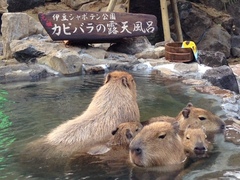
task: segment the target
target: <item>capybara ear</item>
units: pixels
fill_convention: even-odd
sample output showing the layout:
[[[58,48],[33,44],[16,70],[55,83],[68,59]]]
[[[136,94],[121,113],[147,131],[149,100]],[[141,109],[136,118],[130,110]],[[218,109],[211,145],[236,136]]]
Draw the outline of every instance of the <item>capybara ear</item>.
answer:
[[[106,75],[104,84],[108,83],[111,77],[110,73]]]
[[[128,82],[127,77],[123,76],[122,79],[122,83],[125,87],[129,87],[129,86]]]
[[[130,130],[128,128],[126,131],[126,135],[127,139],[131,139],[133,136]]]
[[[180,126],[179,122],[177,121],[176,121],[172,123],[172,126],[176,134],[179,132]]]
[[[184,118],[188,118],[190,113],[190,109],[188,108],[184,108],[182,111],[182,113],[184,117]]]
[[[189,102],[186,107],[190,107],[188,108],[193,107],[193,104]]]
[[[112,135],[115,135],[119,129],[120,128],[116,128],[116,129],[112,131]]]

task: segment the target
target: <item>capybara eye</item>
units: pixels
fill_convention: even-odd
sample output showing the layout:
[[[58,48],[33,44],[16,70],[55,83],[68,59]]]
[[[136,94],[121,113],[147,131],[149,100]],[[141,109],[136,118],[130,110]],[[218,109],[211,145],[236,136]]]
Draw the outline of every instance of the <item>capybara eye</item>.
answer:
[[[199,117],[199,119],[202,121],[207,119],[204,117]]]
[[[138,127],[135,131],[137,132],[139,130]]]
[[[142,153],[142,149],[138,148],[134,149],[134,150],[138,156],[139,155]]]
[[[162,134],[164,135],[161,135],[157,138],[164,139],[166,135],[166,134]]]

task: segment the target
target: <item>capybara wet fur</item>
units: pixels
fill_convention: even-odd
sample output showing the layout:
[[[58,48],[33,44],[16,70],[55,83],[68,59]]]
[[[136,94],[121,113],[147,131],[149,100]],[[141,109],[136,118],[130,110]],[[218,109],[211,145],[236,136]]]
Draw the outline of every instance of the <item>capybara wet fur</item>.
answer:
[[[182,139],[186,155],[190,158],[199,158],[208,157],[208,153],[213,149],[213,145],[207,140],[207,136],[203,127],[194,127],[194,125],[189,125],[184,132],[183,138]]]
[[[195,107],[192,103],[188,103],[187,106],[182,109],[176,117],[164,116],[154,117],[142,123],[144,126],[153,122],[162,121],[171,122],[178,121],[180,126],[180,131],[183,132],[189,126],[187,125],[195,124],[195,126],[204,127],[207,134],[210,133],[214,133],[223,132],[225,128],[225,124],[223,120],[219,117],[211,112],[207,110],[200,108]]]
[[[127,123],[122,123],[113,131],[112,132],[112,136],[109,141],[105,144],[101,144],[93,147],[87,153],[94,156],[96,158],[95,162],[91,162],[97,164],[101,163],[107,165],[112,168],[116,167],[115,166],[119,168],[120,163],[125,168],[126,164],[130,164],[129,159],[129,145],[131,141],[141,130],[143,126],[140,122],[125,122]],[[81,153],[75,153],[69,160],[66,167],[67,171],[75,172],[79,172],[78,168],[79,164],[80,166],[84,166],[85,162],[84,163],[83,158],[86,156]]]
[[[194,107],[192,103],[188,103],[186,107],[178,114],[176,118],[178,121],[180,125],[180,130],[183,131],[189,126],[187,125],[195,124],[195,126],[197,125],[200,127],[204,127],[205,130],[207,134],[210,133],[223,132],[223,131],[225,128],[225,124],[223,120],[219,117],[211,112],[207,110],[200,108]]]
[[[106,75],[104,83],[97,91],[88,107],[81,115],[69,120],[55,128],[50,133],[43,137],[28,144],[25,150],[23,151],[21,159],[26,162],[35,163],[35,164],[48,161],[51,164],[60,164],[60,161],[71,156],[74,152],[86,152],[88,149],[97,144],[106,143],[112,136],[111,132],[115,130],[120,123],[129,122],[140,122],[140,115],[137,101],[136,84],[132,75],[123,71],[114,71]]]
[[[154,122],[150,124],[143,127],[143,128],[135,137],[131,142],[129,147],[130,161],[134,164],[141,167],[148,167],[163,166],[174,165],[179,164],[179,166],[185,162],[186,156],[184,152],[184,149],[181,138],[178,134],[179,126],[177,122],[173,124],[166,122]]]

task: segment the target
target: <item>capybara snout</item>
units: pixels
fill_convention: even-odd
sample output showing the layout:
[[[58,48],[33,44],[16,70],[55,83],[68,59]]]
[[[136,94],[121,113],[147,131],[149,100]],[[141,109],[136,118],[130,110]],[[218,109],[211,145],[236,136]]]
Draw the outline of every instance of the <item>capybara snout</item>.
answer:
[[[195,145],[197,146],[194,148],[194,152],[196,155],[200,155],[200,156],[205,154],[207,150],[203,143],[199,143]]]

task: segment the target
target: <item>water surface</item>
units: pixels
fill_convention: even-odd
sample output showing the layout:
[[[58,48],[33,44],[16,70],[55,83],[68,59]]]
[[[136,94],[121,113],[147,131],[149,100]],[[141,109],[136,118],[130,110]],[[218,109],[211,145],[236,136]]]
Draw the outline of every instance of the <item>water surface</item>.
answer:
[[[104,75],[84,76],[48,79],[40,82],[7,84],[0,87],[0,117],[1,121],[0,126],[0,178],[5,179],[101,179],[154,179],[158,178],[163,179],[171,179],[171,174],[153,171],[148,169],[142,169],[134,168],[127,164],[120,164],[112,167],[107,164],[91,164],[91,159],[84,159],[85,166],[79,166],[78,171],[69,173],[65,172],[47,172],[40,175],[35,175],[22,167],[16,158],[23,147],[29,142],[46,134],[53,128],[65,121],[81,114],[87,107],[97,89],[102,85],[103,81]],[[192,102],[196,106],[207,109],[220,116],[225,119],[224,113],[221,107],[221,99],[212,95],[201,94],[194,91],[192,87],[184,85],[177,81],[173,82],[160,78],[153,77],[148,74],[133,73],[137,84],[138,102],[141,115],[141,122],[151,117],[162,115],[176,116],[180,110],[184,108],[188,102]],[[221,177],[225,173],[230,171],[236,174],[235,170],[240,169],[240,161],[235,161],[231,163],[227,161],[240,157],[239,148],[233,144],[224,142],[223,134],[218,134],[215,139],[214,150],[210,157],[201,161],[198,165],[190,167],[182,173],[187,180],[201,176]]]

